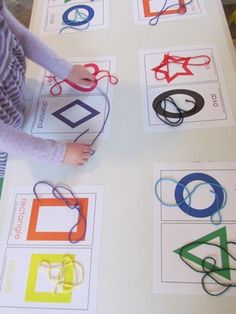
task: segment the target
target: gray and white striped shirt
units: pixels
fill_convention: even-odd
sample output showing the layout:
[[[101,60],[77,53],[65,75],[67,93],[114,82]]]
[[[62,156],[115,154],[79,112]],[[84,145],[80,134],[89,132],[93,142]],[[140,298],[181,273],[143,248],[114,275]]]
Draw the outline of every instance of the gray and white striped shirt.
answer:
[[[23,114],[24,108],[24,101],[23,96],[25,81],[25,56],[44,67],[57,76],[63,79],[67,77],[72,68],[72,64],[61,58],[45,45],[35,36],[16,20],[5,7],[2,0],[0,0],[0,176],[3,176],[7,157],[7,153],[12,153],[24,158],[29,158],[48,163],[59,163],[63,160],[66,150],[66,144],[52,140],[46,140],[29,135],[21,130],[24,118]]]

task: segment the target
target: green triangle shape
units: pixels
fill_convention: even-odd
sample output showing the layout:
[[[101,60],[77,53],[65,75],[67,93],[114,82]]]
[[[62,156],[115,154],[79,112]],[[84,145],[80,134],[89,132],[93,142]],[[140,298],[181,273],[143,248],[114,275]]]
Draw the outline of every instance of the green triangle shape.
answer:
[[[195,248],[200,246],[203,245],[211,240],[219,237],[220,242],[220,246],[226,250],[220,249],[221,251],[222,268],[215,266],[216,271],[217,269],[217,274],[229,280],[231,279],[231,277],[230,270],[224,270],[220,271],[220,269],[226,268],[230,268],[229,261],[229,255],[227,254],[228,250],[226,227],[223,227],[219,229],[200,238],[188,244],[186,248],[184,246],[180,248],[175,250],[174,252],[180,255],[180,251],[181,252],[181,256],[201,266],[202,266],[202,262],[203,260],[199,257],[189,252],[190,251]],[[206,269],[212,269],[213,265],[213,264],[207,261],[204,264]]]

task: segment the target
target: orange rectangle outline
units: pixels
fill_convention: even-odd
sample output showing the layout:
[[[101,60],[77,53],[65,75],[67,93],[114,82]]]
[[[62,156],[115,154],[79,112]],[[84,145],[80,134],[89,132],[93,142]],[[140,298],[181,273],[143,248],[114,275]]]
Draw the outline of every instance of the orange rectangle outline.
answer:
[[[70,230],[67,232],[48,232],[36,231],[39,212],[41,206],[65,206],[65,203],[63,199],[45,198],[41,198],[39,199],[33,199],[33,200],[27,236],[27,240],[48,241],[67,241],[68,239]],[[79,238],[80,241],[85,240],[86,227],[87,223],[88,203],[88,198],[81,198],[78,200],[80,208],[80,213],[83,218],[78,223],[76,231],[71,232],[72,238]],[[67,198],[65,199],[72,204],[76,201],[72,198]],[[75,209],[70,209],[68,206],[68,210],[77,210]],[[55,210],[55,218],[56,216],[56,208]],[[53,224],[53,219],[52,222]]]
[[[154,12],[151,12],[150,8],[149,3],[151,0],[142,0],[143,4],[144,17],[154,17],[160,13],[158,11]],[[166,11],[162,14],[160,15],[164,15],[177,14],[179,9],[181,6],[186,8],[185,0],[177,0],[175,1],[179,1],[179,8],[175,9],[171,9]]]

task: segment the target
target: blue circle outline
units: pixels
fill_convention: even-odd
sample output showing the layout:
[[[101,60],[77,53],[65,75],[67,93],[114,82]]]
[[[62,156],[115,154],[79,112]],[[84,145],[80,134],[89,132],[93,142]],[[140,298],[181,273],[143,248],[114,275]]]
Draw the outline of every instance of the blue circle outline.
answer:
[[[193,217],[203,218],[211,216],[219,210],[222,206],[224,202],[224,193],[223,189],[216,179],[215,179],[209,175],[202,173],[192,173],[187,175],[180,180],[176,186],[175,191],[175,196],[176,202],[181,210],[188,215],[192,216]],[[208,207],[204,209],[196,209],[190,206],[185,202],[183,194],[186,187],[190,182],[194,181],[197,180],[203,181],[209,184],[213,188],[215,195],[215,199],[213,203]]]
[[[64,24],[72,26],[80,26],[85,24],[91,21],[94,16],[95,12],[94,12],[93,8],[87,5],[77,5],[69,8],[63,13],[62,19]],[[88,14],[88,15],[85,20],[81,21],[73,21],[69,19],[69,15],[73,10],[77,10],[75,9],[83,9],[87,10]]]

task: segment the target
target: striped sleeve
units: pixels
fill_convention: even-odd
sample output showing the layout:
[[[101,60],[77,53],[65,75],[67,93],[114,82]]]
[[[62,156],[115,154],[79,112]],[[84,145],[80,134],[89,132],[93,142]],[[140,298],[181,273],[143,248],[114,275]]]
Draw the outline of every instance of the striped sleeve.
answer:
[[[35,62],[49,71],[62,79],[67,78],[73,67],[73,65],[65,59],[61,57],[46,45],[37,37],[25,27],[17,21],[15,17],[10,13],[8,9],[4,6],[4,18],[8,25],[11,31],[18,39],[21,43],[26,57]]]
[[[1,151],[9,153],[16,155],[25,159],[29,159],[38,161],[42,163],[55,164],[62,163],[66,152],[66,144],[62,143],[52,140],[47,140],[32,136],[26,133],[19,129],[16,129],[6,124],[2,121],[0,121],[0,145]]]
[[[10,85],[6,95],[6,89],[4,90],[0,83],[0,152],[11,153],[23,158],[36,160],[40,162],[52,164],[57,164],[63,162],[64,157],[66,152],[66,144],[52,140],[48,140],[39,138],[26,133],[20,129],[22,125],[23,121],[23,115],[16,104],[13,104],[14,99],[18,100],[18,96],[14,94],[15,88],[11,89],[11,85]]]
[[[26,133],[20,129],[22,125],[23,121],[23,116],[12,103],[12,99],[14,99],[14,95],[12,96],[8,90],[7,98],[2,87],[0,85],[0,148],[1,152],[10,153],[26,159],[31,159],[36,160],[40,162],[52,164],[57,164],[63,162],[64,157],[66,152],[66,144],[52,140],[48,140],[39,138]],[[14,94],[14,89],[12,91]]]

